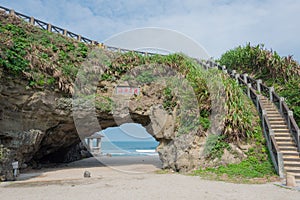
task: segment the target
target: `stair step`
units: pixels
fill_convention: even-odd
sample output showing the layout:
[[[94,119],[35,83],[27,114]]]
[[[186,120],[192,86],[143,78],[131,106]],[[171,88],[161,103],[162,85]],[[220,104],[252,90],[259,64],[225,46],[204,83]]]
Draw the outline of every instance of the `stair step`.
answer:
[[[286,133],[284,134],[275,134],[275,139],[278,140],[276,139],[281,140],[279,139],[289,140],[293,141],[293,139],[290,134]]]
[[[276,110],[273,109],[271,110],[266,109],[267,114],[279,114],[280,116],[280,113]]]
[[[300,176],[300,167],[285,167],[286,172],[297,173],[299,173]]]
[[[291,137],[291,136],[290,132],[277,132],[273,134],[275,134],[275,138],[277,136],[287,137]]]
[[[284,167],[300,167],[300,162],[294,161],[284,161]]]
[[[279,119],[283,119],[281,115],[277,113],[278,114],[274,113],[269,114],[271,113],[267,113],[268,120],[269,119],[273,119],[274,118]]]
[[[265,110],[269,112],[279,113],[279,111],[277,110],[278,109],[273,107],[267,106],[263,108],[265,109]]]
[[[270,123],[272,128],[274,127],[274,124],[276,129],[276,126],[284,128],[288,128],[287,127],[286,123],[281,121],[269,120]]]
[[[285,163],[286,161],[289,162],[299,162],[300,164],[300,157],[298,156],[287,156],[283,155],[283,159]]]
[[[300,179],[300,174],[298,173],[288,172],[291,174],[295,177],[296,182],[299,183]]]
[[[273,129],[274,133],[278,134],[276,133],[282,133],[282,134],[286,133],[287,134],[288,133],[289,135],[290,131],[289,133],[289,129],[280,129],[276,128],[278,129]]]
[[[270,121],[274,121],[283,122],[285,123],[285,121],[281,116],[279,117],[272,117],[268,116],[268,120]]]
[[[283,154],[283,158],[288,158],[295,157],[299,158],[299,153],[297,151],[285,150],[284,150],[279,151]]]
[[[297,152],[297,150],[296,146],[279,146],[279,149],[282,151],[293,151]]]
[[[282,146],[287,147],[296,147],[295,143],[291,141],[289,142],[281,142],[277,141],[276,143],[277,143],[279,147],[284,147]]]
[[[270,123],[271,127],[274,128],[288,129],[288,126],[285,124],[279,124],[273,121],[271,122]]]
[[[275,134],[275,138],[277,142],[293,142],[293,140],[290,136],[284,137],[276,137],[276,136]]]
[[[276,117],[272,117],[268,116],[269,121],[270,120],[275,121],[285,122],[284,118],[282,116]]]

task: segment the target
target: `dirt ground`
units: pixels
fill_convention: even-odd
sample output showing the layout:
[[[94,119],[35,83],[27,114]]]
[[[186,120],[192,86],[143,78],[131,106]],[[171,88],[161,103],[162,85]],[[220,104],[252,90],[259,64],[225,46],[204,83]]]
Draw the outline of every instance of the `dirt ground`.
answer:
[[[155,172],[160,169],[161,164],[157,156],[148,156],[146,157],[102,157],[98,159],[90,158],[54,168],[34,170],[21,174],[18,181],[0,183],[0,192],[1,200],[60,200],[91,199],[95,200],[110,199],[120,199],[124,200],[131,199],[143,199],[147,200],[158,199],[203,199],[207,200],[212,199],[232,200],[237,199],[245,199],[249,200],[254,199],[290,200],[294,199],[300,200],[300,195],[299,188],[291,189],[284,188],[279,185],[282,183],[253,184],[237,184],[214,181],[204,180],[199,177],[176,174],[159,174]],[[92,174],[90,178],[83,178],[84,171],[88,171]]]

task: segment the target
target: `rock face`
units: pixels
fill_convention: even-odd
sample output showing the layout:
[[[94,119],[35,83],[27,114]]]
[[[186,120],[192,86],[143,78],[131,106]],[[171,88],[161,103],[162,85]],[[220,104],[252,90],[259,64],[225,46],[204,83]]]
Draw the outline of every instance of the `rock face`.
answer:
[[[186,171],[194,168],[197,164],[200,154],[198,150],[200,137],[197,131],[192,131],[184,135],[178,136],[178,124],[175,110],[168,112],[162,106],[164,100],[162,97],[163,88],[159,85],[154,84],[146,84],[141,87],[141,92],[139,96],[115,96],[114,94],[116,83],[106,82],[99,83],[97,94],[104,98],[108,97],[113,100],[115,106],[114,109],[105,109],[104,100],[96,100],[96,103],[102,103],[96,105],[94,111],[95,117],[90,120],[89,116],[90,112],[85,109],[78,110],[72,107],[72,98],[71,96],[52,88],[33,89],[28,87],[28,83],[26,80],[14,79],[1,71],[0,84],[0,143],[10,150],[6,160],[1,162],[0,175],[3,180],[13,180],[11,161],[15,160],[19,161],[20,166],[28,166],[39,167],[40,163],[65,162],[76,160],[81,158],[81,152],[84,148],[80,143],[81,139],[98,131],[97,127],[106,128],[120,125],[124,123],[134,122],[143,125],[160,143],[158,150],[164,168],[171,168],[177,171]],[[93,123],[98,123],[98,126],[93,126]],[[85,135],[79,134],[84,131]]]

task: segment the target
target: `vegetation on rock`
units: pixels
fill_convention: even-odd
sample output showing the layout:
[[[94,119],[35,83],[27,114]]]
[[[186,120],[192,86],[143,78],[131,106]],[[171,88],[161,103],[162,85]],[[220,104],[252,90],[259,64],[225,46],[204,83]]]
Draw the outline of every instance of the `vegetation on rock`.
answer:
[[[57,87],[67,93],[73,93],[73,81],[76,76],[78,68],[83,60],[87,56],[88,48],[85,44],[77,42],[71,39],[47,32],[36,27],[32,26],[16,17],[7,15],[1,12],[0,13],[0,66],[6,68],[11,74],[19,74],[25,77],[29,80],[28,85],[30,87],[45,88],[50,87]]]

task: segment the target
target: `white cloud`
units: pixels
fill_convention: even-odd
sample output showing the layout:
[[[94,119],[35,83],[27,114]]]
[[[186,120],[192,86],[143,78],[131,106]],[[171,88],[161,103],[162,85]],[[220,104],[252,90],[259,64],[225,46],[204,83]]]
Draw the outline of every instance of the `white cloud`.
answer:
[[[146,27],[158,27],[172,29],[186,34],[204,46],[212,56],[217,57],[227,50],[239,45],[247,44],[247,42],[256,43],[265,43],[267,48],[272,48],[277,51],[282,55],[292,54],[300,61],[300,28],[298,20],[300,17],[300,2],[297,0],[288,0],[284,1],[276,0],[209,0],[203,0],[199,1],[191,0],[182,1],[176,0],[171,1],[163,0],[128,0],[124,1],[120,0],[111,1],[97,0],[84,1],[78,0],[73,1],[67,0],[55,0],[51,1],[37,0],[22,0],[16,1],[4,0],[2,5],[33,16],[91,38],[102,41],[114,34],[131,29]]]

